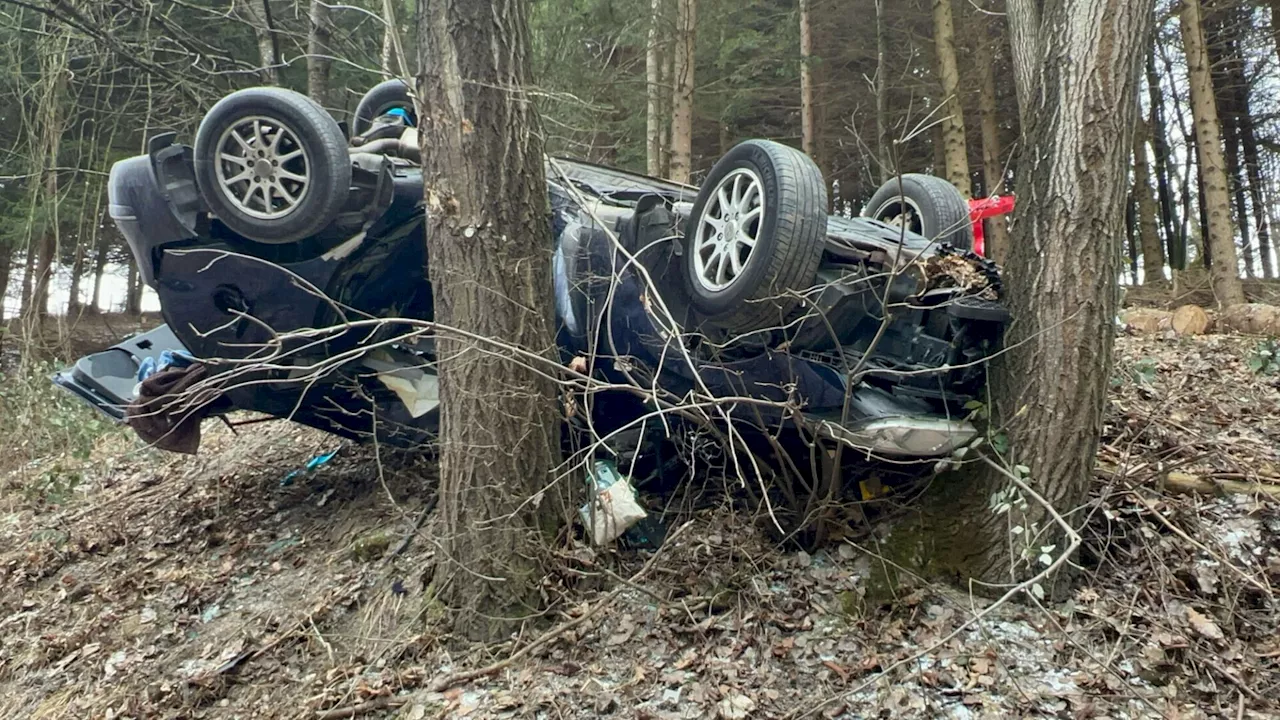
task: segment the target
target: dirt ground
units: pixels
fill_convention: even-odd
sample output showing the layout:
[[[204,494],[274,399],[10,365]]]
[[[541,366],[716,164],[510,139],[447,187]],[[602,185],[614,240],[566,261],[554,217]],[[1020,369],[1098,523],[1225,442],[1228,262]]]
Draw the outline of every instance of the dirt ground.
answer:
[[[430,536],[415,529],[433,485],[430,464],[387,457],[284,422],[245,426],[238,435],[210,420],[200,456],[189,458],[142,449],[124,432],[104,436],[70,496],[54,499],[24,488],[25,468],[0,478],[0,718],[729,718],[1280,717],[1280,633],[1274,586],[1280,582],[1280,511],[1271,492],[1280,488],[1280,376],[1252,369],[1258,338],[1211,336],[1192,339],[1122,337],[1074,599],[1060,605],[1039,607],[1029,598],[998,608],[958,590],[908,580],[887,595],[869,591],[883,564],[876,542],[889,528],[811,555],[772,547],[754,523],[723,508],[698,512],[659,553],[566,548],[565,577],[547,579],[548,590],[564,597],[550,617],[504,645],[459,651],[433,627],[421,575],[434,552]],[[501,662],[551,628],[591,612],[587,620],[481,678],[440,687],[450,674]],[[1209,483],[1244,482],[1250,494],[1177,494],[1170,473]],[[316,471],[285,478],[319,453],[339,454]]]

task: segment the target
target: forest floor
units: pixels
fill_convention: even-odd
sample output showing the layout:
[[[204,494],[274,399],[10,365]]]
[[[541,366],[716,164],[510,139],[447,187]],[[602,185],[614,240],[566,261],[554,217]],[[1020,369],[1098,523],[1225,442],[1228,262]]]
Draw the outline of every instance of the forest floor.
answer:
[[[1080,585],[1068,602],[1041,607],[1028,597],[1002,607],[949,588],[908,580],[883,602],[866,593],[884,530],[810,554],[778,549],[750,521],[724,507],[698,512],[659,552],[571,550],[579,582],[556,616],[507,645],[459,651],[427,623],[422,574],[434,550],[428,535],[414,530],[431,487],[430,466],[382,458],[319,433],[282,423],[247,426],[238,435],[210,420],[199,457],[148,451],[121,430],[96,435],[81,454],[66,449],[19,463],[0,458],[0,718],[713,718],[1280,717],[1280,504],[1280,376],[1259,365],[1259,339],[1228,336],[1189,338],[1122,336],[1084,540]],[[473,681],[439,687],[449,674],[500,662],[554,624],[602,609],[532,652]],[[1195,483],[1243,482],[1246,494],[1176,492]],[[338,456],[320,469],[284,480],[313,456],[338,449]]]

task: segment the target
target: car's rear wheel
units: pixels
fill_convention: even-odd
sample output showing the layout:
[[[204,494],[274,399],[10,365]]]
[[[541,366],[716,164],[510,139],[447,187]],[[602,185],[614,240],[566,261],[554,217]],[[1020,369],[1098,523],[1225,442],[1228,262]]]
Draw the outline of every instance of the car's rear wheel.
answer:
[[[380,83],[372,88],[363,96],[356,109],[352,121],[352,133],[356,136],[362,135],[371,128],[375,119],[393,110],[404,110],[409,125],[416,126],[416,111],[409,87],[405,82],[399,79],[392,79]]]
[[[958,249],[969,250],[973,249],[974,237],[967,202],[956,187],[944,179],[924,174],[905,174],[888,181],[878,189],[864,209],[863,215],[907,230],[941,244],[946,243]]]
[[[214,105],[202,122],[196,135],[195,166],[197,183],[212,213],[234,232],[250,240],[270,244],[289,244],[319,232],[337,217],[350,192],[351,166],[342,130],[330,115],[307,97],[281,88],[251,88],[230,94]]]
[[[822,255],[828,219],[826,189],[819,169],[807,155],[793,148],[769,141],[751,140],[734,147],[715,165],[697,197],[686,231],[683,264],[686,284],[693,308],[722,328],[746,333],[779,325],[800,302],[794,291],[804,290],[813,281]]]

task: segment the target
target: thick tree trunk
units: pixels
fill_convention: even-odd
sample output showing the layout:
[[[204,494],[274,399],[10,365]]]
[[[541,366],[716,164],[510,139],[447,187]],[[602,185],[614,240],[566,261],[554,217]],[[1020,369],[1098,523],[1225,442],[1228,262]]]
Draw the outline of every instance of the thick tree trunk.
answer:
[[[962,106],[957,62],[952,0],[933,0],[934,33],[943,107],[941,111],[941,123],[944,140],[946,177],[967,198],[971,197],[971,181],[969,173],[964,115]]]
[[[979,96],[979,105],[982,139],[984,182],[985,194],[989,196],[1006,193],[1000,136],[999,119],[993,66],[994,62],[992,46],[997,40],[984,34],[978,36],[975,46],[975,60],[980,81]],[[1008,245],[1007,220],[1003,217],[994,217],[985,221],[986,255],[1003,263]],[[982,28],[987,25],[985,18],[981,24],[974,23]]]
[[[688,183],[691,177],[693,118],[696,46],[696,0],[677,0],[676,38],[674,55],[672,120],[671,135],[671,153],[670,178],[679,182]]]
[[[263,82],[273,85],[280,85],[280,68],[282,64],[279,44],[269,0],[247,0],[247,6],[251,21],[257,40]]]
[[[549,353],[553,347],[551,276],[542,136],[534,103],[522,90],[531,84],[527,0],[422,0],[420,111],[428,218],[429,271],[438,323],[536,353]],[[440,501],[436,520],[441,550],[433,584],[458,633],[487,640],[502,637],[540,609],[541,543],[563,515],[551,497],[566,483],[550,483],[559,452],[559,423],[553,382],[511,353],[498,353],[445,331],[437,335],[441,409]]]
[[[1144,269],[1143,284],[1148,286],[1164,284],[1166,278],[1164,274],[1165,256],[1163,247],[1159,236],[1157,219],[1159,208],[1151,186],[1146,144],[1148,133],[1147,123],[1140,116],[1136,124],[1134,143],[1134,193],[1137,205],[1137,226]]]
[[[1212,259],[1211,274],[1215,296],[1220,307],[1227,307],[1245,302],[1240,276],[1231,220],[1231,206],[1228,192],[1220,125],[1214,100],[1214,94],[1202,23],[1200,0],[1183,0],[1180,9],[1180,22],[1187,62],[1191,97],[1202,180],[1204,184],[1204,210],[1207,215],[1208,237],[1204,238],[1206,249]]]
[[[1115,315],[1118,307],[1118,262],[1122,248],[1139,70],[1152,17],[1152,0],[1009,0],[1014,47],[1039,47],[1037,54],[1018,53],[1015,62],[1035,65],[1016,69],[1037,91],[1022,94],[1023,140],[1020,144],[1019,212],[1013,226],[1006,277],[1008,301],[1016,319],[1006,342],[1009,352],[992,367],[993,410],[998,426],[1007,428],[1009,451],[995,462],[1028,468],[1029,484],[1064,516],[1082,506],[1091,481],[1112,362]],[[1030,496],[1004,514],[991,509],[995,493],[1018,494],[1006,477],[979,463],[971,478],[944,480],[928,503],[934,514],[920,528],[929,541],[920,550],[938,570],[963,583],[971,578],[997,584],[1031,576],[1044,568],[1037,557],[1062,553],[1064,535],[1048,512]]]
[[[322,106],[328,107],[329,99],[329,87],[332,63],[330,41],[332,29],[330,19],[329,0],[311,0],[309,16],[308,55],[307,65],[308,77],[308,95]]]
[[[663,88],[661,80],[663,40],[662,36],[663,0],[651,0],[651,9],[646,50],[647,115],[646,120],[646,154],[648,175],[657,177],[662,175],[663,125],[662,102]]]
[[[888,136],[888,101],[887,66],[888,46],[885,9],[885,0],[875,0],[877,48],[876,80],[875,84],[876,96],[876,114],[877,156],[879,163],[879,179],[882,184],[895,175],[895,164],[890,151],[891,142]]]
[[[1154,42],[1148,54],[1146,72],[1147,76],[1150,111],[1150,119],[1148,126],[1152,146],[1161,224],[1163,232],[1167,260],[1174,271],[1185,269],[1186,255],[1186,239],[1179,231],[1179,223],[1171,189],[1169,151],[1164,115],[1164,97],[1156,65]]]

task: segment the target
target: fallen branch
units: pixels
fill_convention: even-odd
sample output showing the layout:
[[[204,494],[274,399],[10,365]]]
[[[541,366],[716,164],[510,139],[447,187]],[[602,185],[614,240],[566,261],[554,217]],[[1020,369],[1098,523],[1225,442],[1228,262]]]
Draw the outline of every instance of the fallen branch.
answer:
[[[1261,494],[1280,501],[1280,485],[1276,485],[1220,479],[1208,479],[1185,473],[1171,472],[1166,475],[1162,484],[1165,489],[1182,494],[1203,494],[1208,495],[1241,494],[1249,495]]]
[[[451,674],[435,682],[431,687],[431,692],[441,692],[455,686],[483,677],[489,676],[499,672],[565,633],[583,624],[608,606],[626,589],[641,579],[648,573],[663,554],[663,549],[671,547],[673,542],[693,521],[689,521],[668,536],[662,547],[633,575],[624,583],[599,600],[586,612],[574,619],[557,626],[503,660],[499,661],[478,669]]]

